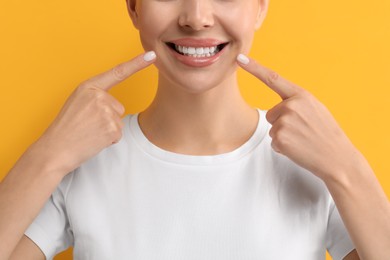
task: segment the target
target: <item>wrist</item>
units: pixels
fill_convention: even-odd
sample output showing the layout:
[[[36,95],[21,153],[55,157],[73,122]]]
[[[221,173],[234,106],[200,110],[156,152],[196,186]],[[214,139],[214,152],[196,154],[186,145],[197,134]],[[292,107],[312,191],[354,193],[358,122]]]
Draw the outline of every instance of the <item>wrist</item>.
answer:
[[[351,156],[349,160],[345,160],[342,166],[333,169],[331,173],[324,175],[328,177],[323,179],[323,180],[330,191],[337,189],[348,190],[356,186],[361,184],[370,182],[369,180],[376,180],[375,174],[367,161],[363,155],[356,149],[355,155]]]
[[[34,171],[46,177],[62,179],[66,175],[72,170],[70,166],[67,165],[66,161],[60,154],[56,152],[48,145],[44,142],[37,141],[37,142],[30,146],[27,150],[23,156],[24,163],[27,163],[37,171]]]

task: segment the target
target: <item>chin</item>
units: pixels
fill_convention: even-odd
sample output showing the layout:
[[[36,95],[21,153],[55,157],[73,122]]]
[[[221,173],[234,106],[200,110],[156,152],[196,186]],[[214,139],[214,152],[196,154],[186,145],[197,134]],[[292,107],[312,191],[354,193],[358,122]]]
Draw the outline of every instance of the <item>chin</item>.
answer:
[[[168,67],[161,60],[157,60],[155,64],[159,71],[160,81],[162,78],[162,82],[166,82],[170,85],[176,88],[180,89],[192,94],[199,94],[204,93],[217,87],[225,85],[224,83],[226,83],[232,80],[238,67],[236,63],[232,61],[230,66],[221,66],[213,68],[202,68],[204,69],[195,68],[191,69],[189,68],[182,70],[176,70],[174,71]]]
[[[202,94],[214,89],[224,87],[227,80],[231,77],[233,73],[221,73],[218,75],[206,73],[189,73],[183,74],[179,76],[171,75],[164,75],[160,70],[160,76],[166,79],[173,88],[179,89],[190,94]],[[236,70],[232,69],[233,72]]]

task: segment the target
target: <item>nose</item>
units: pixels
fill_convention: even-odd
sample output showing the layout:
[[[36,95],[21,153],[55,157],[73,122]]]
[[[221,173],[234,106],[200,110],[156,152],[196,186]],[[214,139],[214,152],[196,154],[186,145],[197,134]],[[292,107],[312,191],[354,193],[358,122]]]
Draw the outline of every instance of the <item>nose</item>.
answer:
[[[193,30],[198,31],[212,27],[214,24],[214,12],[211,0],[184,0],[182,5],[182,9],[179,18],[179,25],[184,28]]]

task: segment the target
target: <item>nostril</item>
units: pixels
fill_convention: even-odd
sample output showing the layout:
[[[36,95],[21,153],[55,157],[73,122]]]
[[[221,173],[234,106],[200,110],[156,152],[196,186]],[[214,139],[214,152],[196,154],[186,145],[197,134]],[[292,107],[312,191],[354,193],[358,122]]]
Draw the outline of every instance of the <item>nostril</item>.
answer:
[[[195,12],[188,13],[184,13],[179,17],[178,22],[179,24],[182,28],[191,29],[195,31],[199,31],[203,29],[207,29],[213,27],[214,23],[214,19],[212,15],[204,12],[201,13],[193,11]]]
[[[182,26],[187,30],[200,31],[204,29],[208,29],[212,26],[208,25],[187,25],[189,24]]]

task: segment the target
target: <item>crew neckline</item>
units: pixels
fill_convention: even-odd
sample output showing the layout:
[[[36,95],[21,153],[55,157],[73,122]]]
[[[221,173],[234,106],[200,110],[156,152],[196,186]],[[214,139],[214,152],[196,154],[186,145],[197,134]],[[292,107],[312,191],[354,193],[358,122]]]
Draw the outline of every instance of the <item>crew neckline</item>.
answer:
[[[257,126],[251,137],[244,143],[242,145],[231,151],[224,153],[212,155],[191,155],[172,152],[161,148],[150,142],[144,134],[140,127],[138,120],[139,113],[126,116],[125,121],[125,138],[130,146],[136,144],[141,151],[156,159],[171,163],[193,165],[207,165],[224,164],[235,161],[240,159],[252,151],[262,142],[270,124],[266,120],[265,116],[266,112],[263,110],[256,108],[259,114]]]

